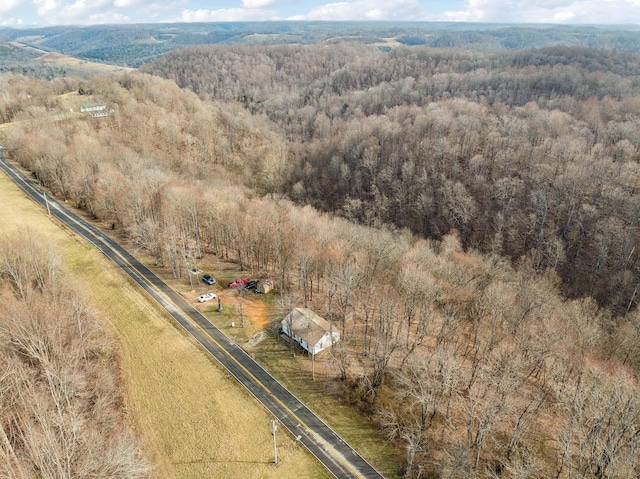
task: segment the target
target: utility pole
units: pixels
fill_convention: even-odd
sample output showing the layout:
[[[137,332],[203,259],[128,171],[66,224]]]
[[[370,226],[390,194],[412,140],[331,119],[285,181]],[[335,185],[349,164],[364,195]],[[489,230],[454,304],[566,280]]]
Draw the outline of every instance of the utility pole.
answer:
[[[272,431],[274,446],[274,464],[277,465],[278,463],[277,449],[276,438],[276,432],[278,428],[276,419],[272,419]]]

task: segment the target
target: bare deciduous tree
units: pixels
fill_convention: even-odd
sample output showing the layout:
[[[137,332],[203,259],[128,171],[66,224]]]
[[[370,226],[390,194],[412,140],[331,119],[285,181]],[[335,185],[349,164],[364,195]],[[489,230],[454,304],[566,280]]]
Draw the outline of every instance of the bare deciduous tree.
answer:
[[[0,459],[0,474],[9,477],[26,478],[36,474],[42,478],[101,477],[143,478],[148,476],[149,468],[136,441],[128,430],[122,417],[121,397],[116,385],[117,365],[104,361],[104,357],[114,357],[113,345],[94,313],[65,282],[59,260],[52,250],[35,241],[33,235],[26,232],[14,238],[0,240],[0,251],[4,252],[0,274],[0,288],[3,300],[0,305],[0,358],[4,366],[0,381]]]

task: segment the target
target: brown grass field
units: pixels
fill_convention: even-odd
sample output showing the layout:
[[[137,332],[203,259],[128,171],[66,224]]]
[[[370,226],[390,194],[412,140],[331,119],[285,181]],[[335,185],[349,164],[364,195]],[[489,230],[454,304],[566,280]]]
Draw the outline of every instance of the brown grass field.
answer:
[[[68,277],[109,324],[119,341],[126,402],[133,428],[137,432],[154,467],[153,478],[193,478],[322,478],[330,476],[314,458],[288,434],[282,430],[277,433],[279,465],[273,465],[273,444],[270,428],[270,415],[212,359],[171,322],[170,318],[121,272],[94,248],[50,220],[42,209],[26,197],[5,175],[0,173],[0,235],[28,228],[55,245],[68,269]]]
[[[133,71],[133,68],[112,65],[88,61],[72,57],[55,52],[47,52],[36,60],[46,64],[48,63],[58,65],[74,67],[78,69],[84,69],[93,73],[110,73],[122,71]]]

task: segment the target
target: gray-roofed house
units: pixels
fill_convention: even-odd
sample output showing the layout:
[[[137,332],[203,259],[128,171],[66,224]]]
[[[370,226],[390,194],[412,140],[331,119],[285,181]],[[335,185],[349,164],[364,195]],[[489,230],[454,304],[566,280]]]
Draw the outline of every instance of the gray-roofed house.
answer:
[[[87,113],[93,118],[97,118],[106,117],[108,113],[106,105],[102,104],[92,103],[85,103],[80,106],[80,112]]]
[[[310,354],[314,355],[330,346],[340,340],[340,333],[332,327],[329,322],[308,308],[294,308],[281,322],[282,331],[298,343]]]

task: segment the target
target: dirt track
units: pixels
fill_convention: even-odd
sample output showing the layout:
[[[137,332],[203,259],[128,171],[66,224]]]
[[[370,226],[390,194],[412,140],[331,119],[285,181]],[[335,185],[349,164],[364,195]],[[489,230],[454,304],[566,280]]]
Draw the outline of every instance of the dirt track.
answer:
[[[261,330],[267,328],[271,322],[271,318],[267,307],[259,296],[253,293],[245,293],[242,305],[242,313],[254,326],[256,330]],[[239,313],[240,309],[240,301],[236,292],[230,289],[225,289],[221,291],[214,291],[220,297],[223,307],[231,307]],[[184,291],[182,294],[185,299],[194,304],[197,309],[202,310],[211,304],[209,302],[202,305],[196,302],[197,297],[203,292],[195,289],[188,292]]]
[[[263,329],[269,326],[271,319],[267,308],[263,302],[259,297],[247,295],[243,300],[242,309],[243,314],[251,321],[257,331],[258,330]],[[239,300],[234,292],[227,290],[219,294],[224,304],[231,306],[237,310],[239,310]]]

